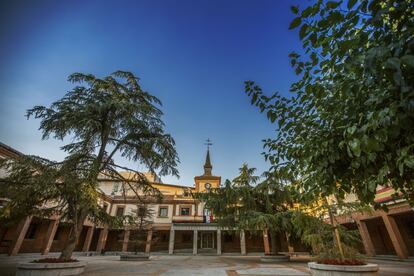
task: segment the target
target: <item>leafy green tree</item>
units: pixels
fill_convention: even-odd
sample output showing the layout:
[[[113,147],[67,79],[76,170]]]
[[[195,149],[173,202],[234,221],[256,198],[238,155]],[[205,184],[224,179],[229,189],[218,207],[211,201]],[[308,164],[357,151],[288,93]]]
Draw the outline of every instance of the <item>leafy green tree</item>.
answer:
[[[247,230],[267,230],[271,237],[273,254],[277,254],[277,248],[276,243],[278,234],[292,233],[292,228],[289,207],[291,203],[290,198],[290,192],[285,188],[286,180],[276,173],[269,173],[265,175],[265,180],[258,184],[259,177],[254,175],[256,168],[249,168],[247,164],[243,164],[240,170],[240,174],[232,181],[226,180],[224,186],[216,189],[211,189],[209,192],[196,194],[196,196],[204,201],[207,208],[211,208],[219,226],[232,229]]]
[[[0,211],[0,221],[6,225],[15,223],[18,220],[29,215],[41,217],[47,217],[53,215],[58,215],[61,221],[72,223],[74,231],[70,231],[78,234],[82,230],[83,222],[80,223],[81,218],[87,215],[93,221],[114,225],[118,225],[121,221],[112,218],[102,210],[98,203],[97,199],[98,195],[97,190],[91,190],[91,185],[87,182],[85,173],[89,168],[78,159],[71,157],[67,158],[62,162],[51,161],[37,156],[21,156],[11,160],[4,159],[0,161],[0,168],[7,170],[7,176],[0,180],[0,196],[8,199],[7,203]],[[77,237],[71,233],[66,246],[61,257],[67,259],[71,258],[70,254],[64,257],[66,250],[71,250],[73,239]]]
[[[245,91],[250,96],[252,104],[265,113],[271,122],[277,122],[278,126],[275,138],[265,140],[264,145],[267,149],[265,156],[271,163],[273,168],[300,180],[303,196],[327,196],[334,194],[341,199],[348,193],[355,193],[362,202],[373,202],[377,186],[390,186],[414,204],[414,21],[414,0],[364,0],[330,1],[319,0],[306,7],[291,7],[297,17],[291,22],[290,29],[299,28],[299,35],[303,45],[303,53],[290,53],[291,63],[300,79],[291,85],[291,96],[284,97],[278,93],[267,97],[260,87],[252,81],[245,81]]]
[[[120,181],[123,195],[133,194],[140,200],[140,194],[149,194],[160,197],[160,192],[151,186],[144,175],[138,171],[116,163],[114,159],[115,155],[145,166],[153,173],[164,175],[170,174],[178,176],[177,165],[178,159],[173,138],[164,132],[164,124],[161,118],[162,114],[160,100],[142,89],[138,82],[138,78],[129,72],[118,71],[102,79],[89,74],[75,73],[69,76],[69,81],[78,84],[61,99],[55,102],[49,107],[37,106],[27,111],[27,118],[33,117],[41,120],[40,127],[44,139],[51,137],[61,140],[68,139],[72,141],[61,148],[69,155],[63,162],[53,162],[43,159],[28,157],[12,162],[2,162],[13,173],[1,181],[6,184],[5,193],[10,200],[8,205],[2,212],[3,217],[10,217],[16,211],[26,215],[38,212],[45,203],[57,202],[56,208],[49,207],[51,210],[61,212],[67,207],[72,213],[68,220],[73,223],[73,230],[60,257],[66,259],[70,258],[74,249],[85,219],[93,216],[96,211],[96,203],[99,196],[99,177],[106,177]],[[62,177],[67,181],[66,190],[43,194],[43,190],[62,187],[51,183],[60,182]],[[133,173],[131,177],[124,177],[118,170],[127,170]],[[22,191],[20,195],[8,192],[13,189]],[[34,181],[38,181],[35,187],[28,185]],[[24,196],[28,199],[26,204],[22,204]],[[30,175],[38,176],[31,181]],[[66,198],[65,204],[61,202],[62,197]],[[24,179],[17,172],[23,173]],[[66,176],[70,173],[74,178]],[[19,186],[22,181],[25,185]],[[32,190],[36,188],[37,193]]]
[[[350,217],[357,212],[369,212],[373,209],[365,204],[358,202],[349,202],[342,200],[338,200],[333,197],[329,198],[315,198],[303,200],[299,196],[300,192],[292,189],[291,193],[293,200],[301,203],[296,205],[291,214],[291,222],[293,226],[293,231],[298,238],[299,236],[302,243],[311,247],[313,254],[317,255],[320,261],[335,260],[340,262],[349,261],[353,262],[361,258],[357,249],[361,244],[359,229],[351,230],[338,223],[338,217],[333,214],[339,215],[341,218]]]
[[[240,169],[239,167],[239,172],[240,172],[239,176],[233,179],[233,185],[238,187],[249,186],[255,185],[259,179],[259,176],[255,176],[254,173],[255,175],[256,168],[249,168],[247,164],[248,163],[244,163]]]
[[[147,233],[153,222],[154,211],[148,206],[147,202],[142,202],[137,204],[135,209],[133,209],[127,217],[127,223],[128,227],[131,231],[129,239],[129,244],[131,244],[136,255],[144,246],[144,251],[147,243]]]

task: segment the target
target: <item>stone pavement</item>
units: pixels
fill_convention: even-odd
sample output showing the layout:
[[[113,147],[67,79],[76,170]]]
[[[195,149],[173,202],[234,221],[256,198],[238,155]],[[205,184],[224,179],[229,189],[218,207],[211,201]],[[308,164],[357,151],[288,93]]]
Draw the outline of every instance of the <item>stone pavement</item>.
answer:
[[[298,260],[279,264],[261,263],[259,256],[184,256],[156,255],[151,257],[151,261],[139,262],[128,262],[120,261],[118,256],[93,256],[89,257],[81,256],[75,258],[88,262],[85,272],[81,275],[87,276],[110,275],[122,276],[129,275],[147,275],[176,276],[191,275],[236,276],[270,275],[291,276],[300,276],[309,275],[306,261]],[[380,275],[405,276],[410,275],[414,275],[414,263],[389,261],[373,261],[380,265]],[[31,260],[41,258],[40,254],[21,254],[14,257],[0,255],[0,275],[5,276],[14,275],[16,264],[20,262],[27,262]],[[48,257],[54,257],[59,255],[49,253]]]

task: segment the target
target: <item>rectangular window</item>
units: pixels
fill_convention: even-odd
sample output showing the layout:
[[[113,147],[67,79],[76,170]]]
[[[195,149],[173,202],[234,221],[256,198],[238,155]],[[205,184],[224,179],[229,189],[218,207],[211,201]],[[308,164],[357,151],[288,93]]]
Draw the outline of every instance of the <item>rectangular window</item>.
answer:
[[[139,207],[138,210],[138,214],[137,212],[138,217],[145,217],[146,215],[146,207]]]
[[[37,230],[37,224],[31,223],[26,233],[25,238],[26,239],[35,239],[35,237]]]
[[[102,207],[104,212],[108,212],[107,211],[108,204],[104,203],[103,207]]]
[[[117,207],[116,216],[123,216],[124,214],[124,207]]]
[[[181,216],[189,216],[190,214],[190,208],[188,207],[182,207],[180,213]]]
[[[159,217],[168,217],[168,207],[160,207],[159,210]]]

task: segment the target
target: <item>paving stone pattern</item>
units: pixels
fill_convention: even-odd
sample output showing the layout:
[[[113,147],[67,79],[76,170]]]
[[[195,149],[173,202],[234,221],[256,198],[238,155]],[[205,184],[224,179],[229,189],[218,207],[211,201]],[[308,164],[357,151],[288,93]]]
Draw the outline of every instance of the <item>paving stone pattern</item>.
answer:
[[[117,276],[138,275],[185,276],[183,275],[236,276],[270,275],[287,276],[301,276],[310,275],[308,270],[306,261],[302,260],[298,260],[284,263],[272,264],[260,262],[260,257],[256,256],[184,256],[156,255],[151,257],[151,261],[130,262],[120,261],[118,256],[77,256],[75,257],[88,263],[83,276],[100,276],[113,275]],[[380,265],[380,275],[401,276],[414,275],[414,263],[410,262],[380,261],[373,261]],[[0,255],[0,275],[5,276],[9,276],[14,275],[16,264],[20,262],[28,262],[34,259],[43,258],[38,254],[21,254],[17,256],[11,257],[4,255]],[[48,257],[54,257],[59,256],[56,254],[49,254]]]

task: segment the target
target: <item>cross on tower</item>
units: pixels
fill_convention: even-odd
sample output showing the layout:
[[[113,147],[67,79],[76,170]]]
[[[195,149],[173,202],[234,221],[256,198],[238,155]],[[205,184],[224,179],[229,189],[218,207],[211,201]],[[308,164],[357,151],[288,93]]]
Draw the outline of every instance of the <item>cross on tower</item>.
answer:
[[[207,176],[211,176],[212,167],[210,159],[210,154],[209,149],[212,144],[211,140],[209,139],[207,139],[205,145],[207,145],[207,149],[206,160],[204,166],[204,175]]]
[[[207,146],[208,151],[209,149],[209,148],[212,144],[213,146],[213,144],[209,138],[206,140],[205,146],[206,144]]]

